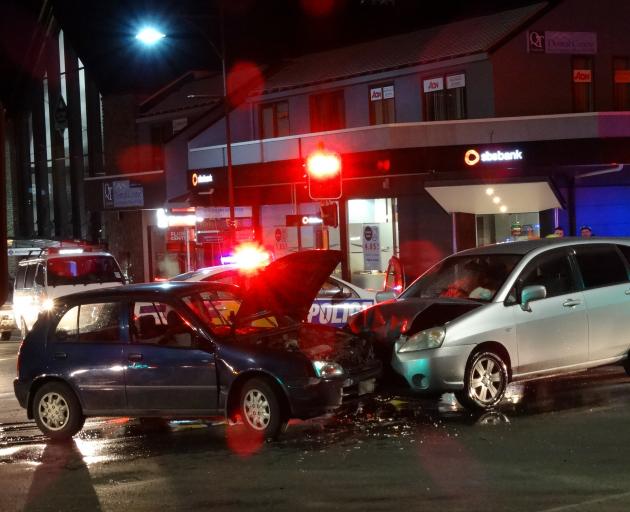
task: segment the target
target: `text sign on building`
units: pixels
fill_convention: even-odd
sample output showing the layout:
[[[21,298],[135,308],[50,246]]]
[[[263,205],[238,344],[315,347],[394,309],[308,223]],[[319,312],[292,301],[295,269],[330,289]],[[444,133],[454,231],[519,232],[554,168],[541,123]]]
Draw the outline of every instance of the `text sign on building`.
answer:
[[[624,70],[615,70],[614,78],[614,82],[617,83],[621,83],[625,84],[630,83],[630,70],[622,69]]]
[[[373,101],[379,101],[383,99],[383,89],[381,88],[374,88],[370,89],[370,100]]]
[[[204,188],[211,188],[214,181],[213,175],[209,172],[193,171],[190,175],[190,185],[193,189]]]
[[[592,83],[592,71],[589,69],[573,69],[573,83]]]
[[[137,184],[132,183],[128,180],[120,180],[111,182],[107,181],[102,183],[103,191],[103,204],[104,208],[144,207],[144,190],[142,186]]]
[[[375,225],[363,225],[362,241],[364,264],[364,271],[376,270],[376,271],[380,270],[380,258],[381,250],[380,245],[379,226]]]
[[[394,98],[394,85],[389,85],[391,86],[387,86],[383,87],[383,99],[389,99]]]
[[[573,32],[545,31],[545,53],[562,53],[578,55],[593,54],[597,54],[597,33],[593,32]]]
[[[582,55],[592,55],[597,53],[597,32],[575,32],[553,31],[527,31],[527,52],[532,53],[565,54]]]
[[[533,53],[545,53],[545,37],[544,32],[536,31],[528,31],[527,34],[527,48],[528,52]]]
[[[441,76],[437,78],[429,79],[423,81],[423,87],[424,93],[429,93],[438,91],[444,89],[444,80]]]
[[[485,150],[487,151],[480,151],[476,149],[469,149],[464,156],[464,162],[469,166],[474,166],[480,163],[496,163],[522,161],[524,158],[523,151],[519,149],[513,149],[506,151],[501,150],[493,151]]]
[[[456,75],[451,75],[446,77],[446,85],[447,89],[461,88],[465,87],[465,74],[458,74]]]

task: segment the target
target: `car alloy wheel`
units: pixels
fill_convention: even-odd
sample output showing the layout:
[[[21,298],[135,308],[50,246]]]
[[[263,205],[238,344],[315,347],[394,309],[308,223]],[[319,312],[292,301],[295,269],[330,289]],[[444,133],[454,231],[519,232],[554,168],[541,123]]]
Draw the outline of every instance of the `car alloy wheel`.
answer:
[[[46,428],[53,431],[61,430],[67,423],[69,418],[69,407],[63,396],[55,392],[49,392],[42,396],[38,404],[38,414]]]
[[[261,436],[267,439],[275,439],[286,427],[288,420],[280,402],[280,398],[272,385],[264,379],[258,378],[252,378],[244,383],[240,391],[239,406],[239,412],[242,419],[242,423],[253,436]]]
[[[38,426],[43,433],[52,439],[59,440],[69,439],[83,428],[84,418],[79,401],[73,391],[66,384],[59,382],[50,382],[45,384],[36,392],[33,403],[33,414]]]
[[[271,412],[269,402],[264,393],[258,389],[253,388],[248,391],[244,398],[243,407],[245,418],[249,425],[256,430],[265,430],[269,425],[271,418]]]
[[[496,354],[492,352],[480,352],[473,356],[467,367],[465,379],[465,389],[461,392],[457,393],[457,398],[465,407],[485,410],[490,409],[498,404],[504,396],[507,387],[508,379],[508,375],[506,366],[503,360]]]

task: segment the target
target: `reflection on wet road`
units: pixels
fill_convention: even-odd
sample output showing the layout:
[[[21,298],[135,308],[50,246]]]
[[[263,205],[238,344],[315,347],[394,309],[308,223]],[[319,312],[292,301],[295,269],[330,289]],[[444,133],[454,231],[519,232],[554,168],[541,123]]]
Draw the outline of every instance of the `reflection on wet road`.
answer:
[[[474,414],[462,409],[452,394],[445,394],[437,401],[384,390],[358,405],[355,409],[307,421],[292,420],[286,433],[277,441],[265,444],[269,450],[286,450],[321,451],[333,446],[351,445],[353,449],[360,449],[361,444],[382,440],[395,440],[400,443],[414,443],[439,431],[444,436],[458,437],[464,429],[517,424],[524,420],[544,423],[548,416],[566,411],[605,410],[630,404],[630,382],[623,371],[616,368],[608,368],[588,375],[578,374],[557,380],[544,380],[524,386],[512,383],[500,408],[490,412]],[[227,427],[221,420],[217,422],[200,420],[182,421],[144,421],[126,418],[99,418],[88,420],[83,430],[74,440],[72,461],[77,456],[87,465],[171,454],[205,451],[225,451],[243,456],[252,455],[263,447],[263,441],[248,441],[238,426]],[[33,422],[0,424],[0,463],[27,462],[33,464],[45,463],[51,451],[64,451],[63,444],[48,443]]]
[[[309,421],[293,421],[280,440],[270,443],[246,439],[239,427],[205,421],[149,422],[125,418],[89,419],[80,435],[67,443],[45,442],[32,422],[0,424],[0,472],[3,483],[0,511],[119,511],[132,505],[134,511],[201,510],[225,511],[242,510],[381,510],[508,511],[512,512],[625,511],[630,493],[630,448],[630,380],[618,369],[607,369],[587,378],[583,374],[523,387],[513,386],[504,403],[494,412],[477,415],[463,411],[451,394],[443,395],[439,401],[407,396],[402,393],[382,391],[357,409]]]

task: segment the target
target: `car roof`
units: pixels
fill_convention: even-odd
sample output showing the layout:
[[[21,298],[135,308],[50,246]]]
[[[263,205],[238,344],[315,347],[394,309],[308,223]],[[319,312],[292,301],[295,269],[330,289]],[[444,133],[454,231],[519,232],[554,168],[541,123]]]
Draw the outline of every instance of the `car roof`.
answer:
[[[167,295],[176,296],[203,291],[211,290],[228,290],[233,291],[239,289],[236,286],[222,283],[208,282],[172,282],[167,282],[134,284],[119,286],[107,287],[74,293],[60,298],[64,300],[70,298],[75,301],[91,300],[95,298],[104,297],[121,300],[132,298],[136,296],[145,297],[153,295],[158,296],[163,296]]]
[[[18,262],[18,265],[27,265],[33,263],[41,262],[50,260],[55,259],[75,258],[80,257],[94,256],[113,257],[111,253],[100,251],[86,251],[81,253],[70,253],[62,254],[58,253],[46,254],[45,253],[40,255],[28,257]]]
[[[630,244],[630,238],[626,237],[596,237],[587,239],[576,237],[564,237],[560,238],[548,238],[533,240],[509,242],[488,245],[459,252],[455,255],[474,255],[497,254],[509,254],[524,255],[537,250],[546,248],[579,245],[585,245],[601,243],[612,243],[616,244],[621,243],[626,245]]]

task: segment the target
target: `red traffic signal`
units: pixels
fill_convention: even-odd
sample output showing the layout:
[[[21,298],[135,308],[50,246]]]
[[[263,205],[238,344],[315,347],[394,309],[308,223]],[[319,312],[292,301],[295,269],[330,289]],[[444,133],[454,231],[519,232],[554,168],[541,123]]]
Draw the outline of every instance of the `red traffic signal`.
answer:
[[[342,196],[342,165],[341,158],[339,154],[322,149],[318,149],[309,155],[305,165],[307,173],[309,195],[313,200],[338,199]]]

